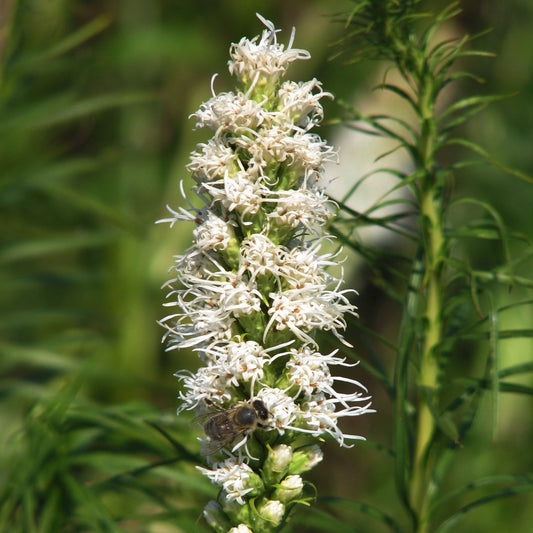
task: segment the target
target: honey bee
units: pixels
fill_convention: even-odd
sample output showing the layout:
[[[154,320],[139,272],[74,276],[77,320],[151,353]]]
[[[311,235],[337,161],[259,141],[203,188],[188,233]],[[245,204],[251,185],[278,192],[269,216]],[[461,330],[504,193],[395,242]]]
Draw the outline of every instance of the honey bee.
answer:
[[[265,405],[261,400],[255,399],[256,400],[240,402],[232,406],[228,409],[224,409],[214,404],[210,400],[205,400],[206,404],[219,412],[210,416],[203,426],[204,431],[212,446],[207,450],[207,455],[212,455],[224,447],[232,444],[239,436],[243,436],[241,443],[238,443],[234,449],[238,448],[256,428],[266,428],[266,423],[270,415]]]

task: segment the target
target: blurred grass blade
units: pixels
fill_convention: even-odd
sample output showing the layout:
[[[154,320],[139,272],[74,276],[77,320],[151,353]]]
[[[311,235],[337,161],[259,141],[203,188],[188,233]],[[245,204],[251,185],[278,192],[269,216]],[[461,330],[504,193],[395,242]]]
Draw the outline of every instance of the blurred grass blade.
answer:
[[[23,111],[17,110],[6,114],[0,125],[0,134],[8,131],[33,130],[48,128],[76,120],[119,107],[130,106],[134,104],[145,103],[154,100],[154,95],[144,92],[121,93],[102,95],[77,101],[73,96],[66,94],[53,97],[46,101],[37,103]]]
[[[375,507],[364,503],[340,498],[319,498],[319,502],[335,506],[339,506],[357,513],[361,513],[374,519],[384,525],[390,530],[396,533],[400,533],[404,532],[402,527],[386,513]]]
[[[445,533],[456,527],[457,523],[465,517],[467,513],[496,500],[512,496],[533,492],[533,477],[521,474],[510,477],[514,478],[514,483],[494,493],[473,501],[459,509],[438,526],[433,533]]]
[[[43,62],[47,62],[59,56],[69,52],[105,30],[112,23],[112,19],[106,15],[100,15],[84,26],[68,35],[62,40],[45,51],[24,58],[14,67],[21,70],[31,69],[40,66]]]
[[[309,526],[305,530],[335,533],[358,533],[357,529],[343,522],[331,514],[312,506],[293,517],[292,521],[297,523],[298,525]]]
[[[507,167],[476,143],[462,138],[447,139],[446,144],[463,146],[478,154],[508,174],[512,175],[533,185],[533,177],[526,174],[520,171]]]
[[[69,235],[55,238],[17,243],[7,247],[0,253],[0,264],[5,264],[47,256],[60,253],[71,253],[77,250],[103,246],[108,244],[116,240],[118,236],[117,232],[108,231],[106,232],[102,231],[98,233],[88,233],[84,235]]]

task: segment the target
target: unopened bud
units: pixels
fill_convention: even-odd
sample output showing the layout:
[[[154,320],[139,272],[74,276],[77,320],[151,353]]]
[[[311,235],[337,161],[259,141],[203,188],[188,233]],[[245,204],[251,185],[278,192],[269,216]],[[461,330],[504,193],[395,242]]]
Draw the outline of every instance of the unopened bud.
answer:
[[[273,485],[279,483],[287,473],[292,461],[293,455],[292,449],[289,445],[281,444],[274,448],[270,448],[269,452],[264,464],[263,471],[263,476],[267,485]]]
[[[289,475],[280,483],[273,493],[273,497],[285,504],[297,498],[301,495],[303,488],[303,482],[302,478],[298,475]]]
[[[236,527],[232,527],[229,531],[229,533],[253,533],[253,532],[249,527],[244,524],[238,524],[240,525]]]
[[[283,519],[285,512],[285,506],[278,500],[265,500],[263,504],[259,506],[258,510],[260,517],[264,520],[272,523],[276,526],[280,524]]]
[[[206,520],[209,525],[216,533],[225,533],[231,525],[229,520],[227,516],[223,511],[220,505],[215,501],[211,500],[205,507],[203,513]]]
[[[290,466],[288,470],[289,474],[300,474],[308,471],[321,462],[323,458],[323,454],[318,445],[313,445],[297,451],[293,453],[293,458]]]

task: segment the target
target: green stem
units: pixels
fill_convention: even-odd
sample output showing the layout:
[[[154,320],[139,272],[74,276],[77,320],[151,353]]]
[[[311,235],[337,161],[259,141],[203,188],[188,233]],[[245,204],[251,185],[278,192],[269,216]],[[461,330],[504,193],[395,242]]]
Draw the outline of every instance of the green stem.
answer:
[[[438,382],[438,360],[436,348],[441,339],[442,329],[440,314],[442,303],[442,278],[438,272],[439,268],[432,268],[428,281],[425,319],[426,327],[425,338],[421,357],[419,379],[419,398],[413,470],[411,486],[411,503],[418,517],[417,533],[424,533],[427,529],[429,519],[428,512],[428,506],[431,494],[429,485],[431,473],[428,461],[428,454],[436,426],[432,406],[435,405]],[[430,234],[432,247],[437,245],[442,235],[433,230]]]
[[[421,187],[420,217],[425,244],[426,281],[425,286],[427,297],[425,301],[424,320],[425,332],[420,362],[418,387],[419,391],[413,467],[411,482],[411,505],[418,518],[417,533],[426,533],[429,523],[429,505],[431,497],[431,465],[428,460],[429,452],[436,427],[435,416],[435,407],[437,403],[438,385],[438,349],[442,336],[441,312],[443,303],[443,253],[445,249],[445,241],[441,222],[442,202],[441,192],[431,168],[433,163],[431,149],[433,129],[429,126],[421,137],[421,146],[424,150],[420,155],[426,171],[425,182]]]
[[[441,313],[443,302],[444,281],[443,256],[445,252],[445,241],[442,225],[442,191],[435,171],[434,148],[437,134],[434,116],[434,79],[426,74],[420,76],[419,110],[421,119],[421,130],[418,149],[419,165],[426,171],[420,185],[420,221],[424,244],[425,267],[426,271],[425,287],[426,295],[424,314],[424,337],[418,377],[418,403],[411,485],[411,506],[418,518],[416,528],[417,533],[426,533],[429,525],[429,505],[432,493],[431,480],[431,464],[429,454],[436,427],[435,415],[438,391],[438,349],[442,336],[442,326]]]

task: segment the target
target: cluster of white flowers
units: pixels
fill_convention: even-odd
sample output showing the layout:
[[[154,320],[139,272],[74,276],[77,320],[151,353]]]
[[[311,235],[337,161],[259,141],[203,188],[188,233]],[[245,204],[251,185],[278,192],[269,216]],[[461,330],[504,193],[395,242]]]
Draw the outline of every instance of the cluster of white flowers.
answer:
[[[220,486],[224,489],[227,501],[235,500],[242,505],[244,505],[243,497],[254,489],[247,482],[251,475],[253,475],[253,470],[245,463],[239,461],[234,457],[230,457],[215,469],[211,470],[200,467],[197,468],[207,476],[214,483]]]
[[[196,184],[193,189],[206,206],[172,211],[171,226],[180,220],[195,221],[194,244],[175,260],[175,278],[168,282],[168,305],[178,310],[163,319],[169,349],[193,348],[204,364],[196,373],[181,371],[177,374],[183,385],[181,410],[188,409],[202,415],[214,406],[220,414],[239,404],[260,400],[268,412],[268,422],[250,431],[263,443],[287,445],[287,431],[302,433],[316,438],[328,433],[340,443],[363,437],[343,434],[337,424],[339,418],[360,415],[370,410],[365,388],[356,380],[331,376],[330,365],[351,366],[335,353],[322,355],[314,335],[317,330],[330,331],[342,340],[341,332],[346,326],[343,315],[356,313],[346,290],[339,290],[342,280],[326,270],[336,264],[336,255],[320,251],[329,238],[323,233],[333,208],[318,183],[323,164],[336,154],[318,135],[309,132],[324,117],[320,100],[327,95],[317,80],[301,83],[281,80],[290,62],[310,57],[307,51],[292,48],[293,34],[287,48],[277,42],[274,25],[259,17],[266,27],[261,37],[244,39],[230,48],[229,70],[241,83],[241,91],[216,94],[195,113],[196,128],[209,128],[215,134],[207,143],[198,145],[188,167]],[[231,439],[226,444],[226,460],[209,457],[212,468],[200,470],[223,489],[225,501],[245,505],[247,495],[259,491],[258,484],[250,484],[250,475],[261,471],[261,459],[241,450],[235,457]],[[300,495],[303,486],[299,475],[289,474],[280,484],[285,483],[285,494]],[[284,503],[277,499],[264,499],[263,513],[283,514]],[[351,393],[338,393],[333,385],[340,380],[356,388]],[[241,531],[244,524],[233,529]]]

